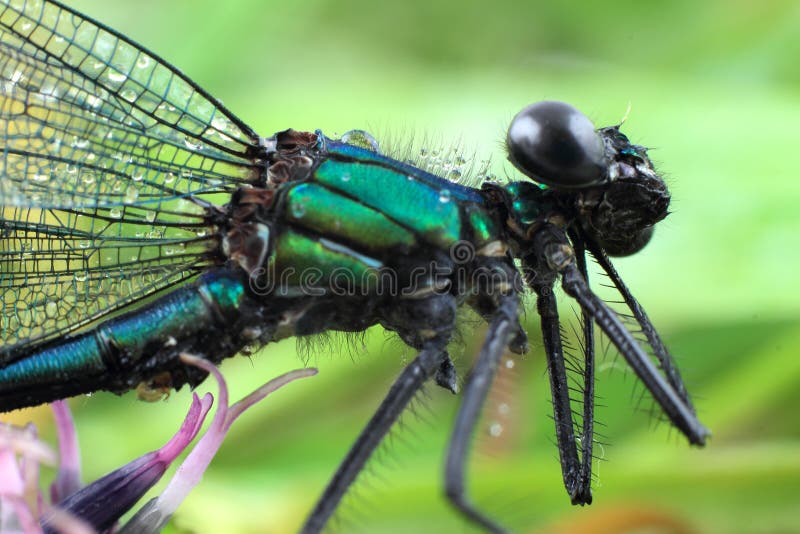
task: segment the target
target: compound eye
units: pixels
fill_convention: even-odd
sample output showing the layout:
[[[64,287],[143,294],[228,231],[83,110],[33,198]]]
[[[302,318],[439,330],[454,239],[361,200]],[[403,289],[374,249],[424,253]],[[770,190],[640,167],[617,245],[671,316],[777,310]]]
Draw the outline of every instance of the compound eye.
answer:
[[[543,101],[526,107],[514,117],[508,130],[507,143],[509,159],[520,171],[539,182],[555,188],[574,189],[596,185],[603,182],[606,176],[607,166],[604,143],[589,119],[575,108],[566,103],[554,101]]]
[[[620,257],[629,256],[638,252],[644,248],[650,241],[652,237],[654,228],[651,226],[643,229],[627,239],[611,241],[598,239],[598,243],[610,257]]]

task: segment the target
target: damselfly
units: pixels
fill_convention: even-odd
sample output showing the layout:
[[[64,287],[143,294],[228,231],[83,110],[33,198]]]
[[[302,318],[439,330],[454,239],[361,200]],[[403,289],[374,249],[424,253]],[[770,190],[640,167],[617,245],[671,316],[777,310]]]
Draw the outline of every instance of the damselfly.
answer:
[[[369,457],[414,395],[430,380],[455,392],[458,378],[447,351],[459,307],[470,307],[488,323],[489,331],[465,385],[446,458],[445,487],[449,498],[464,516],[494,532],[502,529],[468,501],[463,477],[470,437],[504,350],[526,351],[526,334],[519,324],[519,296],[529,288],[535,293],[552,390],[557,441],[565,484],[573,504],[591,502],[594,381],[594,323],[611,340],[670,420],[693,444],[702,445],[708,433],[698,420],[674,363],[646,315],[613,268],[607,256],[638,253],[667,212],[670,195],[641,146],[631,144],[616,126],[597,129],[571,105],[545,101],[525,108],[513,120],[507,134],[508,157],[522,174],[521,180],[467,187],[383,155],[367,134],[355,132],[334,140],[319,132],[284,131],[262,138],[206,92],[159,57],[112,30],[54,1],[4,1],[0,17],[0,144],[0,292],[3,307],[0,358],[0,411],[100,390],[122,393],[136,387],[143,393],[201,383],[205,374],[182,364],[178,356],[187,351],[217,363],[251,346],[326,331],[359,331],[378,323],[419,353],[403,371],[334,476],[305,525],[305,532],[320,531]],[[582,310],[584,359],[581,424],[573,419],[554,289],[557,281]],[[586,283],[586,252],[595,258],[622,296],[644,339],[637,339]]]

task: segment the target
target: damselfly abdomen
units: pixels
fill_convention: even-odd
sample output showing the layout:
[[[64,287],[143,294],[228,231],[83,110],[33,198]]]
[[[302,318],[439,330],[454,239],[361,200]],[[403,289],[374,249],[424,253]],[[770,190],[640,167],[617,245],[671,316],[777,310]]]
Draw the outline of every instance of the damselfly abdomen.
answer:
[[[580,112],[561,102],[543,102],[524,109],[513,120],[507,138],[510,159],[524,176],[520,180],[468,188],[389,157],[355,135],[332,140],[319,132],[284,131],[262,138],[180,72],[129,39],[55,2],[4,1],[0,17],[0,132],[3,151],[0,170],[0,282],[3,309],[0,357],[0,411],[100,390],[160,389],[200,383],[203,374],[182,364],[178,355],[188,351],[218,363],[250,346],[326,331],[360,331],[376,323],[394,332],[419,354],[404,370],[342,464],[305,526],[308,532],[320,530],[376,446],[414,395],[429,380],[455,392],[458,378],[447,352],[459,306],[472,307],[489,325],[488,335],[464,388],[446,462],[446,494],[465,516],[492,531],[501,528],[468,503],[463,482],[469,439],[503,351],[526,351],[526,335],[519,323],[519,295],[528,288],[535,292],[552,388],[556,432],[565,485],[574,503],[590,503],[593,426],[594,323],[616,346],[672,422],[694,444],[702,444],[708,433],[697,419],[674,363],[645,314],[612,267],[607,255],[634,254],[648,242],[654,224],[666,217],[670,194],[641,146],[632,145],[616,126],[596,130]],[[553,286],[560,280],[564,291],[578,303],[584,314],[583,418],[579,426],[573,421]],[[592,254],[617,288],[646,339],[638,341],[587,284],[585,252]]]

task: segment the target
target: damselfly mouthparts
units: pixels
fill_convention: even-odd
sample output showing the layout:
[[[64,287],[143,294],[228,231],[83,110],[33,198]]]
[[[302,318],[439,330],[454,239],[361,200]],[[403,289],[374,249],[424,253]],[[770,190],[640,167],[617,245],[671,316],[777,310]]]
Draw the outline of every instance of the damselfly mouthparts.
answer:
[[[419,352],[401,374],[343,462],[305,525],[305,532],[320,531],[363,465],[414,395],[429,380],[455,392],[458,379],[447,351],[459,306],[470,307],[489,323],[489,331],[465,386],[447,454],[445,484],[449,499],[467,518],[495,532],[502,529],[468,501],[463,477],[470,437],[503,351],[525,352],[526,336],[518,321],[520,293],[535,292],[552,391],[557,440],[566,488],[574,504],[591,503],[594,379],[594,323],[612,341],[671,421],[693,444],[702,445],[708,433],[698,420],[676,367],[647,316],[620,279],[607,256],[637,253],[649,241],[653,226],[666,216],[670,195],[642,147],[631,144],[616,126],[598,129],[567,103],[543,102],[527,107],[514,118],[507,135],[509,158],[525,177],[503,184],[488,182],[477,188],[457,184],[380,153],[363,134],[331,139],[321,133],[287,130],[263,138],[168,63],[119,34],[54,1],[4,1],[0,17],[0,132],[3,151],[0,172],[0,288],[3,310],[0,355],[0,411],[95,391],[157,390],[199,384],[206,374],[179,361],[187,351],[217,363],[249,346],[325,331],[359,331],[378,323]],[[577,430],[571,410],[554,287],[557,281],[583,311],[583,419]],[[591,253],[619,291],[646,340],[638,340],[587,284],[586,254]]]

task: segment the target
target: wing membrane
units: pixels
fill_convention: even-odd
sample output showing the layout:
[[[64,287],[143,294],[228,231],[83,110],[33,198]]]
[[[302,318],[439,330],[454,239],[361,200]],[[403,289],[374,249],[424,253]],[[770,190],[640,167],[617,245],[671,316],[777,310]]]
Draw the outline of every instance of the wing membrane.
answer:
[[[0,14],[0,77],[3,98],[0,115],[4,147],[2,193],[4,205],[67,207],[119,205],[136,194],[139,203],[149,202],[167,193],[177,196],[223,190],[258,177],[258,169],[248,157],[257,136],[180,73],[117,34],[54,3],[29,1],[8,3]]]
[[[70,332],[125,305],[191,277],[211,262],[209,254],[215,244],[204,206],[227,201],[227,194],[246,182],[258,179],[262,168],[252,159],[258,137],[244,124],[173,67],[117,33],[52,1],[0,1],[0,260],[0,363],[23,347]]]

